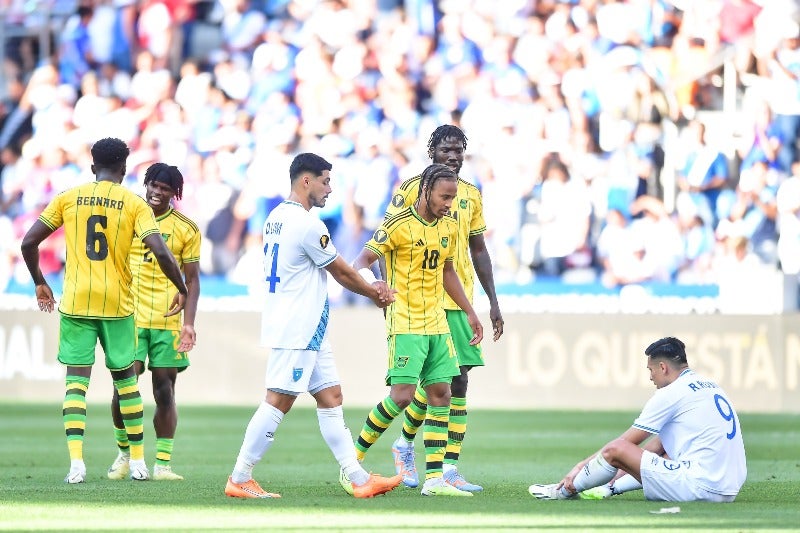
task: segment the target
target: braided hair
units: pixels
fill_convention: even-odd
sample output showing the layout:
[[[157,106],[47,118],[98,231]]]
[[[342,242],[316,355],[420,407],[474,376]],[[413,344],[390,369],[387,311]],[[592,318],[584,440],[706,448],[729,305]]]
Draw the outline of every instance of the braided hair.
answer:
[[[430,211],[430,200],[433,188],[437,182],[441,180],[450,181],[457,181],[457,176],[453,170],[447,166],[442,164],[431,164],[422,172],[419,186],[418,197],[420,199],[425,198],[426,206]],[[423,197],[423,189],[426,191]]]
[[[442,141],[447,138],[455,138],[461,142],[465,151],[467,147],[467,137],[461,129],[453,125],[443,125],[436,128],[431,135],[428,142],[428,156],[433,160],[434,151]]]
[[[165,163],[158,162],[151,165],[145,172],[144,183],[145,186],[150,183],[156,181],[162,182],[170,186],[175,192],[175,198],[179,200],[182,198],[182,194],[184,182],[184,179],[179,169],[175,166],[168,165]]]

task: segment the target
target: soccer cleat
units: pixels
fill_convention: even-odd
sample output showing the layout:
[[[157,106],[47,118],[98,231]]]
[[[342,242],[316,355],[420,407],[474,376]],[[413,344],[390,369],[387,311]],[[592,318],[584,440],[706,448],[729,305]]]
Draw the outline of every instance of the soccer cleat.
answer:
[[[403,480],[403,476],[399,474],[395,476],[387,478],[376,474],[370,474],[369,480],[364,485],[356,486],[352,486],[352,493],[355,498],[369,498],[387,493],[397,487]]]
[[[483,490],[482,486],[470,483],[462,476],[458,472],[455,468],[443,474],[443,477],[446,483],[460,490],[470,492],[479,492]]]
[[[342,468],[340,469],[339,482],[342,487],[347,494],[353,496],[354,492],[353,485],[349,478]]]
[[[466,497],[472,497],[474,493],[461,490],[445,482],[441,476],[436,478],[431,478],[426,480],[420,493],[425,496],[443,496]]]
[[[130,471],[129,462],[130,458],[130,454],[125,454],[120,451],[116,459],[108,470],[107,475],[108,478],[114,480],[121,480],[126,478]]]
[[[534,484],[529,487],[529,493],[537,499],[550,500],[562,500],[575,498],[577,494],[566,495],[558,488],[558,484]]]
[[[146,465],[143,460],[141,461],[129,461],[130,471],[130,479],[136,481],[145,481],[150,479],[149,472]]]
[[[589,500],[600,500],[609,498],[614,495],[613,490],[608,484],[588,489],[579,493],[578,495],[580,499]]]
[[[167,465],[158,465],[158,464],[154,466],[153,475],[153,479],[157,481],[169,481],[184,480],[183,476],[180,475],[172,471],[171,466]]]
[[[75,484],[84,483],[86,476],[86,470],[85,465],[75,465],[70,468],[68,475],[64,478],[64,482],[70,484]]]
[[[243,483],[234,483],[230,477],[229,477],[224,491],[226,496],[241,498],[280,498],[280,494],[265,492],[253,478]]]
[[[395,465],[396,473],[403,476],[403,482],[407,487],[415,488],[420,484],[415,462],[415,455],[413,443],[407,443],[403,438],[398,438],[394,443],[392,447],[392,453]]]

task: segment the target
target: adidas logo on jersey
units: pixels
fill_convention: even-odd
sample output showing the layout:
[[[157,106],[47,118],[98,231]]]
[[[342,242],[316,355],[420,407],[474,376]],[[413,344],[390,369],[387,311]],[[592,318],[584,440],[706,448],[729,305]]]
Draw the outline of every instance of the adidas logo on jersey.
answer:
[[[419,240],[415,242],[415,246],[424,246],[425,244],[423,240],[421,239],[419,239]]]

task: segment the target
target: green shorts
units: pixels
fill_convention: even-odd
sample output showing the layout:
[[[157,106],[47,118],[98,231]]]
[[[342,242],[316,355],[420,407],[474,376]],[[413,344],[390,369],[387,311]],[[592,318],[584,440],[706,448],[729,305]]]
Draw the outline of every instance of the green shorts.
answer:
[[[58,361],[69,366],[92,366],[95,361],[95,350],[98,339],[104,351],[106,367],[111,370],[124,370],[133,364],[136,347],[135,321],[133,316],[117,319],[102,319],[73,317],[61,314],[60,322]]]
[[[435,383],[450,383],[453,377],[460,374],[457,358],[450,334],[426,335],[406,334],[390,335],[388,339],[389,360],[386,381],[386,385],[401,384],[415,384],[419,382],[422,387]]]
[[[188,353],[177,351],[180,341],[180,332],[176,331],[145,328],[137,328],[138,342],[135,359],[143,363],[147,363],[147,368],[177,368],[179,373],[189,366]]]
[[[470,367],[479,366],[485,366],[481,345],[470,345],[469,342],[473,337],[473,333],[468,321],[466,313],[461,310],[446,310],[446,317],[457,354],[460,366],[466,366]]]

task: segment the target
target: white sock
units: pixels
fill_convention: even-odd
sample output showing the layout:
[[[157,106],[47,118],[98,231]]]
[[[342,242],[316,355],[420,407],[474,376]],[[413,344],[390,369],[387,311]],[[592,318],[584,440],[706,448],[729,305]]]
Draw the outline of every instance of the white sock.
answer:
[[[317,411],[320,430],[325,441],[340,466],[353,484],[359,486],[365,484],[369,479],[369,473],[365,471],[356,458],[356,454],[351,433],[344,420],[342,406],[331,408],[318,408]]]
[[[231,478],[234,483],[244,483],[252,478],[252,470],[271,446],[274,441],[274,434],[283,417],[283,413],[278,409],[263,401],[252,417],[247,427],[244,438]]]
[[[642,483],[637,480],[632,476],[630,474],[626,474],[615,481],[612,486],[612,490],[613,494],[620,494],[631,491],[636,490],[642,489]]]
[[[602,453],[598,453],[595,457],[590,460],[581,470],[575,478],[573,484],[578,492],[591,488],[606,484],[611,481],[617,472],[616,468],[612,466],[603,458]]]
[[[443,466],[443,474],[446,474],[451,471],[457,470],[457,469],[456,465],[455,465],[444,463]]]
[[[138,460],[134,460],[130,459],[129,464],[131,469],[146,469],[146,463],[144,459]]]
[[[80,470],[84,470],[86,469],[84,461],[81,459],[77,459],[75,460],[71,460],[70,470],[73,471]]]

